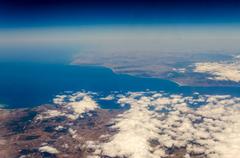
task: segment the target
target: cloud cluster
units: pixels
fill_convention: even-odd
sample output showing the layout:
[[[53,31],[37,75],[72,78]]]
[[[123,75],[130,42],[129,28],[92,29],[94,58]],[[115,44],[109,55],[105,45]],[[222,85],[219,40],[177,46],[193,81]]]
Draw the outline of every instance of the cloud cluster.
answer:
[[[155,93],[147,92],[145,93],[129,93],[118,100],[119,104],[129,104],[131,108],[113,119],[114,124],[110,127],[118,131],[116,134],[108,137],[108,140],[103,142],[95,142],[94,148],[97,152],[92,154],[97,157],[104,155],[112,157],[145,158],[156,158],[174,155],[175,152],[182,151],[181,154],[186,157],[198,156],[202,157],[219,158],[233,158],[240,153],[240,98],[234,97],[227,95],[205,95],[203,96],[196,93],[192,96],[172,95],[161,93]],[[191,105],[197,105],[199,104],[205,104],[194,109]]]
[[[38,115],[34,118],[37,120],[41,120],[48,119],[56,117],[63,116],[66,114],[58,110],[48,110],[44,112],[43,112],[39,115]]]
[[[206,73],[211,75],[213,77],[209,77],[209,79],[214,80],[232,81],[236,82],[240,82],[240,61],[233,61],[235,62],[228,63],[224,62],[220,63],[216,62],[196,63],[195,65],[194,72],[202,73]]]
[[[106,101],[110,100],[114,100],[115,96],[114,98],[114,95],[108,95],[108,96],[100,98],[100,100],[108,100]]]
[[[58,109],[50,110],[45,111],[38,115],[37,115],[36,119],[39,120],[47,119],[55,117],[64,116],[65,116],[70,119],[75,120],[80,117],[82,117],[82,113],[83,114],[96,109],[97,107],[98,109],[98,104],[93,100],[92,95],[94,95],[94,93],[87,92],[89,93],[83,92],[76,92],[76,93],[65,95],[58,95],[53,99],[53,103],[59,106],[59,108]]]
[[[46,152],[52,154],[58,154],[59,152],[57,149],[50,146],[43,146],[39,148],[39,151],[42,152]]]
[[[90,151],[89,157],[100,157],[104,156],[115,157],[140,158],[155,158],[173,156],[177,153],[187,158],[192,157],[227,158],[233,158],[240,153],[240,98],[229,95],[203,95],[196,93],[190,96],[175,94],[171,94],[163,92],[148,91],[146,92],[130,92],[123,94],[119,93],[115,93],[103,98],[107,100],[115,98],[121,106],[129,105],[130,108],[111,120],[110,124],[111,133],[106,135],[102,135],[99,140],[87,141],[80,146],[85,150]],[[75,120],[83,114],[96,109],[99,106],[93,98],[94,95],[100,96],[93,93],[78,92],[76,93],[56,96],[52,101],[60,108],[56,109],[49,109],[36,117],[41,120],[55,117],[62,116]],[[70,128],[69,131],[73,138],[77,138],[76,131]]]

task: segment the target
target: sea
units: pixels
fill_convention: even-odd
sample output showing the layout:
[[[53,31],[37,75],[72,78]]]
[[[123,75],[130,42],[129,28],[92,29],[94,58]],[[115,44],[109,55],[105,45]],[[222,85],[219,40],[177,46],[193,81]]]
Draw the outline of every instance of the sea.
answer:
[[[123,93],[129,92],[150,91],[162,91],[173,94],[191,95],[197,92],[201,94],[207,94],[222,95],[224,94],[236,96],[240,96],[240,87],[205,87],[185,86],[181,86],[174,82],[162,79],[137,77],[123,74],[116,74],[110,69],[104,67],[87,65],[74,65],[55,63],[46,63],[24,62],[0,62],[0,104],[2,107],[11,109],[18,108],[23,108],[39,106],[39,105],[52,103],[52,99],[57,95],[66,92],[89,91],[107,95],[117,91]]]

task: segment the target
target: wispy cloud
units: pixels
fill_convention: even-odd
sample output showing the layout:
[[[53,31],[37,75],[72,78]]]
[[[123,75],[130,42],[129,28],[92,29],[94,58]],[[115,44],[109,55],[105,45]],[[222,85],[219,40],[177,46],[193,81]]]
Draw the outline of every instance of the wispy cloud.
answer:
[[[138,51],[145,51],[152,52],[150,51],[163,52],[188,52],[211,51],[226,51],[231,52],[240,50],[239,44],[240,38],[240,31],[238,27],[224,26],[220,27],[214,26],[206,26],[202,27],[186,26],[175,27],[171,26],[159,26],[125,27],[109,26],[105,28],[101,27],[69,28],[48,28],[44,29],[14,30],[0,31],[0,46],[37,46],[41,45],[50,46],[71,46],[81,48],[81,51],[97,51],[102,52],[127,51],[131,52]]]

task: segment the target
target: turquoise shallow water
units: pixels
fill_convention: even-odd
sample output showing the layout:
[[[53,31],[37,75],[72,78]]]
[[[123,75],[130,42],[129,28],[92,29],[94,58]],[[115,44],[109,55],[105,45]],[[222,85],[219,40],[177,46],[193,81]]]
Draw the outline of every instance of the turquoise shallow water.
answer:
[[[114,91],[126,92],[129,91],[142,91],[149,90],[164,91],[168,93],[180,93],[184,95],[190,95],[195,92],[206,94],[224,94],[239,95],[240,91],[240,87],[196,87],[180,86],[173,82],[167,80],[146,78],[135,77],[127,75],[121,75],[113,73],[110,69],[94,66],[76,66],[60,64],[50,64],[28,63],[0,63],[0,104],[6,104],[9,108],[32,107],[47,103],[51,103],[53,97],[56,95],[65,91],[81,91],[81,90],[97,92],[106,95]]]

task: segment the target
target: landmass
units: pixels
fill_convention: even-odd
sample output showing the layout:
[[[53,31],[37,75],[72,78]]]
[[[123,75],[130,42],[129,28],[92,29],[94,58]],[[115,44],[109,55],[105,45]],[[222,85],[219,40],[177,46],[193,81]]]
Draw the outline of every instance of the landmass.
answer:
[[[0,158],[33,158],[45,158],[49,157],[56,158],[54,157],[65,158],[85,158],[91,150],[87,148],[86,144],[92,141],[96,141],[105,138],[101,138],[102,135],[110,134],[116,132],[110,130],[107,128],[111,118],[113,118],[119,112],[99,110],[95,111],[89,116],[85,116],[84,118],[80,118],[74,121],[63,116],[59,116],[51,118],[52,119],[37,120],[36,116],[42,112],[46,111],[50,109],[53,110],[53,106],[49,105],[43,105],[36,108],[30,109],[6,110],[0,110],[0,120],[1,124],[0,133]]]
[[[128,54],[126,53],[94,53],[83,53],[77,57],[73,60],[72,64],[79,65],[92,65],[103,66],[112,69],[113,72],[120,74],[126,74],[141,77],[159,78],[174,81],[180,85],[195,86],[239,86],[240,84],[239,80],[235,80],[228,77],[222,80],[216,79],[216,73],[209,73],[209,71],[197,71],[198,65],[206,63],[216,63],[229,61],[236,60],[236,55],[229,55],[218,53],[204,53],[200,54],[182,53],[161,53],[163,54],[155,53],[142,53],[140,52],[136,53],[132,52]],[[224,72],[231,71],[234,66],[236,72],[229,77],[233,77],[240,74],[240,69],[237,63]],[[217,67],[220,69],[221,71],[221,67]],[[226,67],[224,65],[221,66]]]

